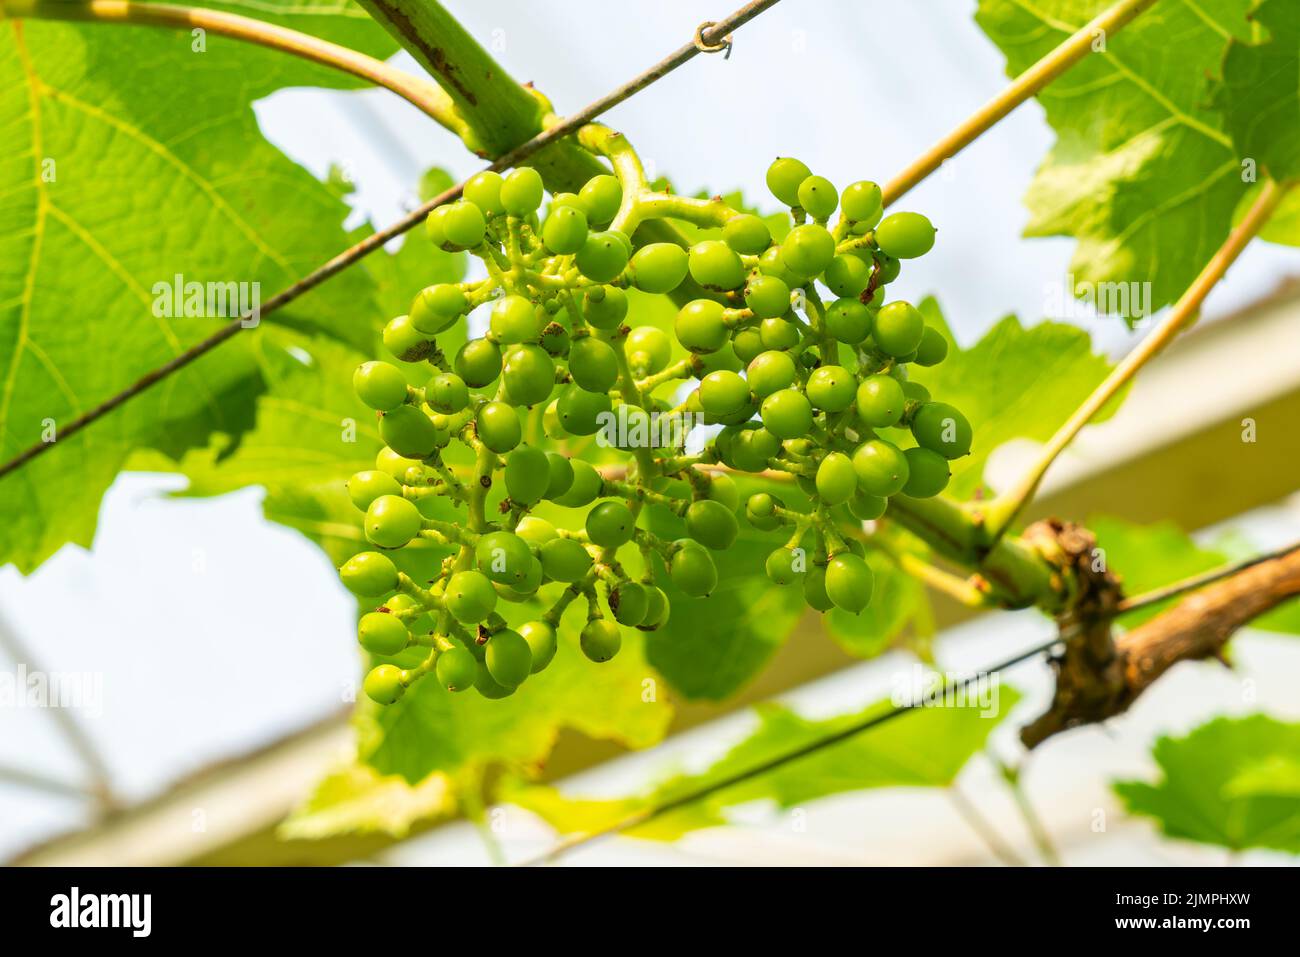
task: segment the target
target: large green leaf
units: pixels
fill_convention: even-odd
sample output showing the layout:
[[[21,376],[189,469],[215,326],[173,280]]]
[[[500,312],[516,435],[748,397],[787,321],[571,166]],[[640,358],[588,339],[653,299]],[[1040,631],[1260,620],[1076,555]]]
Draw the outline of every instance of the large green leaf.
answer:
[[[1162,776],[1155,784],[1127,780],[1114,786],[1130,813],[1153,817],[1166,835],[1235,849],[1264,848],[1300,853],[1300,790],[1297,786],[1296,755],[1300,753],[1300,724],[1280,722],[1261,714],[1238,719],[1218,718],[1179,738],[1161,737],[1152,752]]]
[[[1227,236],[1234,208],[1246,189],[1238,154],[1220,116],[1211,109],[1207,77],[1217,74],[1229,37],[1249,39],[1248,0],[1174,0],[1154,5],[1040,92],[1038,98],[1058,138],[1025,197],[1031,214],[1027,236],[1071,236],[1079,240],[1070,270],[1078,282],[1150,283],[1152,310],[1175,300]],[[1018,75],[1107,6],[1112,0],[980,0],[976,21],[1007,57],[1008,74]]]

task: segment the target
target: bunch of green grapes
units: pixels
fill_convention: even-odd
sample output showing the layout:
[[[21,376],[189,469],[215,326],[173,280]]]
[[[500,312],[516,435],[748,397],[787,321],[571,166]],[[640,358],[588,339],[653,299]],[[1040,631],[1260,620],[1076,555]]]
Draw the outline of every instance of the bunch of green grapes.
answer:
[[[376,413],[384,447],[373,470],[357,473],[346,485],[373,549],[350,558],[340,572],[349,590],[383,603],[360,620],[359,642],[380,659],[424,648],[413,668],[381,662],[364,679],[364,692],[385,705],[430,673],[447,689],[503,698],[552,661],[562,614],[579,598],[588,608],[578,644],[591,662],[606,662],[620,650],[623,628],[658,629],[671,615],[664,578],[688,596],[709,596],[719,579],[712,553],[734,545],[741,513],[758,530],[789,532],[765,563],[774,586],[800,584],[811,607],[859,612],[870,603],[874,578],[864,558],[863,523],[883,516],[891,496],[929,497],[946,487],[950,461],[969,452],[972,430],[962,414],[907,378],[908,365],[932,366],[945,358],[947,343],[912,304],[886,295],[903,261],[930,251],[936,230],[917,212],[883,216],[881,188],[864,180],[840,190],[793,158],[779,158],[767,172],[768,187],[790,209],[791,225],[777,241],[766,219],[724,205],[650,190],[625,144],[614,175],[596,175],[577,192],[553,195],[543,218],[544,184],[535,169],[479,174],[467,183],[462,200],[434,209],[426,226],[437,247],[468,251],[484,261],[486,279],[429,286],[383,332],[384,345],[398,362],[366,362],[354,373],[355,392]],[[629,288],[678,298],[672,333],[650,324],[629,328]],[[690,221],[701,238],[687,249],[668,241],[633,246],[630,234],[652,217]],[[434,580],[421,584],[398,570],[393,550],[432,546],[449,551]],[[787,480],[807,496],[803,508],[786,505],[776,480],[743,503],[728,470]],[[486,332],[447,355],[439,339],[481,305],[488,312]],[[625,464],[599,468],[569,453],[594,435]],[[684,534],[676,538],[654,534],[642,517],[650,506],[679,517]],[[503,604],[528,602],[550,609],[516,628],[502,616]],[[586,515],[566,529],[533,512],[545,502]],[[436,518],[444,501],[466,510],[463,522]],[[712,435],[698,452],[686,452],[695,425]],[[635,574],[623,565],[632,552],[640,554]]]

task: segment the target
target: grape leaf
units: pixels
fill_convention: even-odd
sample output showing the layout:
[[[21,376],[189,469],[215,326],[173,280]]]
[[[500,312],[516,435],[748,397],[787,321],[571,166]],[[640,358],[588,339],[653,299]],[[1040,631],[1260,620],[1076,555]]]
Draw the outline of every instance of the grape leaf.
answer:
[[[1078,240],[1070,271],[1076,280],[1094,283],[1150,282],[1151,309],[1174,302],[1227,236],[1234,209],[1245,190],[1239,156],[1220,116],[1210,107],[1207,76],[1217,74],[1228,38],[1249,39],[1251,29],[1245,17],[1251,0],[1202,0],[1155,4],[1117,34],[1097,38],[1092,52],[1037,95],[1058,138],[1025,196],[1031,216],[1025,231],[1028,236],[1071,236]],[[1111,0],[981,0],[975,20],[1006,56],[1009,76],[1021,73],[1107,6]]]
[[[5,459],[35,442],[56,440],[59,427],[224,324],[225,318],[190,316],[164,292],[176,280],[223,284],[221,292],[244,293],[245,304],[268,296],[345,247],[346,204],[261,138],[251,103],[287,83],[356,86],[356,81],[246,43],[206,36],[201,51],[190,31],[8,20],[0,26],[0,128],[6,131],[0,179],[11,186],[0,197],[0,456]],[[91,429],[76,435],[0,482],[0,558],[28,572],[65,543],[90,544],[101,495],[133,449],[154,448],[174,457],[218,431],[238,435],[252,422],[252,402],[262,387],[255,355],[260,332],[242,332],[236,339],[142,395]],[[318,331],[358,346],[373,335],[357,318],[373,307],[367,275],[352,271],[311,293],[275,318],[278,325]],[[274,1],[258,5],[260,15],[290,19],[385,56],[392,42],[354,6],[314,0],[302,5]],[[237,294],[200,311],[237,316]]]
[[[316,840],[342,834],[385,834],[397,839],[406,838],[415,824],[449,817],[458,807],[451,778],[443,774],[432,774],[414,786],[401,777],[381,775],[366,765],[352,764],[331,773],[318,782],[310,795],[277,828],[277,836],[283,840]]]
[[[937,302],[929,296],[918,305],[928,324],[939,330],[949,342],[948,358],[936,367],[911,369],[911,378],[928,388],[936,399],[953,405],[966,416],[975,432],[971,455],[952,464],[953,476],[946,494],[968,499],[980,486],[988,456],[1000,445],[1016,437],[1046,441],[1112,369],[1108,360],[1092,352],[1089,334],[1069,324],[1044,322],[1026,329],[1015,317],[1004,318],[967,350],[955,345]],[[1094,421],[1102,421],[1117,410],[1121,398],[1111,402]],[[904,433],[893,433],[904,436],[902,444],[915,445]]]
[[[1152,817],[1166,835],[1235,849],[1264,848],[1300,853],[1300,792],[1296,788],[1295,754],[1300,753],[1300,724],[1280,722],[1262,714],[1239,718],[1216,718],[1181,738],[1161,737],[1152,750],[1162,775],[1155,784],[1138,781],[1119,781],[1113,786],[1130,813]]]

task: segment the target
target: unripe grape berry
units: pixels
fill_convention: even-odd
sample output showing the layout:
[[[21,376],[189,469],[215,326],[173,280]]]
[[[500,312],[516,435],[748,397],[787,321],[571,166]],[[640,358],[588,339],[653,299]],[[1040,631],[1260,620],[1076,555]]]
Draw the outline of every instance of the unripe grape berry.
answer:
[[[461,200],[449,205],[442,218],[442,227],[447,242],[463,248],[473,248],[483,242],[486,226],[485,218],[482,211],[472,202]]]
[[[809,433],[813,420],[813,411],[809,400],[801,393],[794,389],[784,389],[770,395],[763,401],[760,414],[765,429],[781,439],[792,439],[805,436]]]
[[[606,342],[591,335],[578,339],[572,343],[569,356],[569,372],[574,381],[586,391],[604,393],[611,389],[617,381],[619,373],[618,359],[613,347]]]
[[[672,346],[668,334],[655,326],[646,325],[633,328],[627,336],[623,346],[625,355],[634,373],[639,376],[657,373],[667,366],[672,356]]]
[[[721,304],[711,300],[698,299],[687,303],[679,312],[674,323],[674,331],[678,340],[685,349],[698,354],[714,353],[726,343],[729,333],[723,317],[724,308]]]
[[[542,239],[547,249],[552,253],[564,255],[573,254],[580,250],[585,242],[588,234],[588,225],[586,215],[581,209],[570,206],[561,206],[552,209],[542,228]]]
[[[415,504],[397,495],[385,495],[374,500],[367,509],[364,523],[365,535],[370,542],[381,547],[399,548],[405,545],[418,534],[422,526],[422,518]]]
[[[810,176],[811,172],[806,165],[794,158],[778,158],[769,167],[766,173],[766,185],[776,199],[787,206],[794,207],[799,205],[799,185]]]
[[[919,257],[928,252],[934,245],[936,231],[928,219],[919,213],[909,212],[899,212],[885,217],[875,228],[875,241],[882,251],[896,259],[907,259]]]
[[[708,289],[727,290],[736,288],[744,282],[745,269],[737,253],[724,242],[717,240],[706,240],[691,246],[688,258],[688,268],[693,279],[700,285]]]
[[[496,583],[514,586],[526,580],[532,558],[531,550],[523,539],[509,531],[497,530],[481,535],[475,545],[475,561],[479,571]]]
[[[638,289],[651,294],[667,293],[678,287],[684,279],[688,270],[688,253],[677,244],[664,242],[645,245],[632,256],[629,272],[631,281]]]
[[[518,632],[506,628],[491,636],[485,647],[485,664],[494,681],[504,687],[516,687],[524,681],[532,671],[532,655],[530,646]]]
[[[888,355],[899,357],[906,356],[916,350],[921,341],[925,327],[923,316],[913,305],[901,300],[896,300],[881,307],[875,317],[872,335],[877,346]]]
[[[473,654],[464,647],[456,646],[441,653],[435,663],[435,670],[439,683],[449,691],[458,692],[466,690],[473,685],[477,673],[478,663]]]
[[[603,174],[593,177],[585,183],[579,192],[579,200],[592,223],[599,226],[604,226],[611,222],[617,213],[622,201],[622,187],[615,175]]]
[[[622,236],[613,231],[590,233],[575,256],[575,262],[582,275],[595,282],[608,282],[621,274],[628,263],[629,256],[628,245]]]
[[[760,472],[767,468],[769,460],[779,454],[781,445],[780,439],[765,428],[750,426],[737,433],[731,447],[729,464],[743,471]]]
[[[857,474],[860,488],[868,494],[886,498],[900,491],[906,483],[908,476],[908,463],[901,451],[892,443],[879,439],[872,439],[862,444],[853,454],[853,464]]]
[[[574,383],[562,390],[557,401],[557,409],[562,426],[570,434],[580,436],[594,435],[608,419],[612,409],[612,402],[607,394],[588,392]]]
[[[938,330],[927,325],[923,332],[921,340],[917,348],[914,361],[918,365],[927,367],[939,364],[946,358],[948,350],[948,342]]]
[[[765,563],[765,571],[768,577],[774,584],[781,585],[790,584],[800,577],[801,572],[794,570],[798,560],[794,549],[787,547],[782,547],[772,551],[768,556]]]
[[[558,322],[552,321],[544,327],[539,340],[541,347],[552,357],[567,356],[570,348],[571,338],[568,330]]]
[[[703,597],[709,595],[717,585],[717,570],[712,558],[704,548],[692,541],[686,540],[684,544],[679,541],[680,547],[673,554],[669,564],[670,577],[675,585],[690,597]]]
[[[432,336],[442,332],[453,325],[468,308],[468,300],[458,285],[447,283],[440,283],[425,288],[418,294],[410,307],[409,318],[415,329],[428,336]]]
[[[833,213],[839,203],[838,194],[833,184],[824,177],[814,175],[805,178],[800,184],[797,193],[800,205],[815,219],[824,221]]]
[[[483,697],[492,700],[497,700],[509,697],[517,690],[513,687],[502,686],[493,679],[484,661],[476,661],[476,675],[474,681],[474,688]]]
[[[838,341],[854,345],[861,343],[872,332],[872,318],[870,310],[855,297],[845,297],[837,300],[827,308],[825,319],[826,330]]]
[[[528,515],[521,518],[515,529],[515,534],[528,543],[534,554],[539,555],[541,546],[558,537],[558,533],[555,527],[550,521],[535,515]],[[551,453],[542,453],[548,455]]]
[[[739,489],[736,483],[730,476],[720,472],[714,472],[708,476],[707,497],[712,500],[718,502],[734,513],[739,506]]]
[[[499,192],[500,202],[508,213],[517,217],[525,217],[537,210],[541,203],[544,189],[541,175],[532,167],[519,167],[504,177]]]
[[[364,511],[376,499],[383,495],[401,495],[401,487],[397,480],[387,473],[377,470],[369,470],[356,473],[345,483],[350,498],[355,507]]]
[[[826,612],[835,606],[826,592],[826,571],[824,567],[814,565],[808,569],[804,577],[804,597],[807,604],[819,612]]]
[[[386,444],[402,456],[417,459],[424,459],[443,443],[443,436],[424,412],[412,406],[400,406],[380,416],[379,425],[380,434]]]
[[[759,275],[750,279],[745,288],[745,302],[755,316],[761,319],[783,316],[790,308],[790,288],[783,280],[775,276]]]
[[[383,664],[373,668],[366,676],[363,683],[363,688],[367,696],[377,703],[383,705],[391,704],[400,698],[405,689],[402,683],[402,670],[392,665]]]
[[[760,398],[764,398],[776,392],[790,387],[794,383],[796,376],[796,364],[787,352],[767,351],[757,356],[747,367],[747,381],[749,389]]]
[[[785,264],[782,258],[780,245],[776,244],[764,251],[759,257],[759,270],[760,274],[781,279],[789,288],[793,288],[804,283],[807,277],[801,277],[790,270]]]
[[[833,506],[848,501],[857,490],[858,484],[857,475],[851,460],[847,455],[841,452],[830,452],[822,460],[818,467],[815,480],[817,494],[825,504]]]
[[[860,421],[873,428],[882,428],[891,427],[897,424],[905,411],[905,398],[902,387],[898,381],[891,376],[883,374],[875,374],[864,379],[858,386],[856,396],[856,410]]]
[[[931,397],[928,389],[919,383],[902,381],[901,386],[905,397],[908,402],[921,403],[925,403],[930,401]]]
[[[546,576],[558,582],[572,583],[580,580],[587,574],[593,562],[592,556],[580,542],[570,538],[557,538],[544,544],[541,549],[541,563]]]
[[[888,500],[882,497],[871,495],[860,490],[848,501],[847,506],[851,514],[861,521],[870,521],[880,518],[886,511],[888,504]]]
[[[848,254],[841,254],[834,257],[821,277],[824,284],[840,297],[858,297],[867,287],[870,280],[871,268],[859,257]]]
[[[732,350],[740,362],[747,364],[765,350],[760,334],[756,328],[744,328],[733,333],[731,342]]]
[[[443,221],[449,205],[442,205],[431,211],[425,220],[425,231],[433,246],[440,249],[447,243]]]
[[[957,459],[969,453],[972,440],[972,429],[967,419],[954,406],[937,402],[925,402],[916,410],[911,422],[911,430],[919,445],[938,453],[947,459]]]
[[[830,559],[825,572],[825,591],[831,602],[840,609],[855,614],[859,613],[870,604],[874,585],[874,577],[870,568],[863,559],[852,553],[842,553]]]
[[[793,320],[787,317],[776,317],[764,319],[760,325],[760,338],[764,346],[769,350],[780,351],[791,349],[798,345],[802,340],[798,327]]]
[[[852,373],[842,367],[835,365],[824,365],[814,370],[809,377],[805,389],[806,396],[815,408],[831,412],[840,412],[854,404],[856,380]]]
[[[547,493],[550,481],[550,465],[547,453],[531,446],[521,445],[509,454],[504,471],[504,480],[511,502],[524,505],[532,505],[540,501]]]
[[[482,388],[494,382],[502,371],[502,357],[500,349],[495,343],[485,338],[468,340],[459,350],[453,362],[454,371],[470,388]]]
[[[404,403],[407,397],[407,382],[401,371],[390,363],[379,361],[370,361],[361,364],[355,371],[353,377],[353,387],[359,398],[368,406],[379,411],[387,411],[395,408]]]
[[[476,569],[457,572],[451,576],[443,593],[443,599],[445,606],[458,621],[467,624],[473,624],[485,620],[495,608],[497,600],[497,594],[490,580]]]
[[[772,239],[769,228],[761,217],[751,214],[741,214],[731,218],[724,224],[722,233],[723,239],[733,250],[744,255],[758,255],[768,248]]]
[[[409,642],[410,634],[401,620],[391,614],[379,612],[372,612],[363,616],[358,625],[358,639],[363,648],[372,654],[383,656],[392,656],[403,650]]]
[[[425,388],[425,401],[437,412],[447,415],[458,413],[467,407],[469,400],[468,386],[461,377],[453,373],[440,372],[433,376]]]
[[[531,673],[536,674],[545,669],[553,659],[558,648],[558,636],[555,628],[545,621],[530,621],[520,626],[518,632],[529,646],[531,657]]]
[[[655,630],[667,623],[670,615],[670,607],[666,593],[660,588],[646,582],[647,608],[643,621],[637,626],[640,630],[647,631]]]
[[[685,521],[688,533],[692,539],[713,550],[722,551],[731,547],[737,536],[739,529],[738,523],[734,513],[721,503],[707,499],[692,502],[688,507],[685,514]]]
[[[635,517],[623,502],[607,501],[598,504],[589,511],[585,523],[586,532],[591,542],[603,548],[616,548],[631,540],[635,526]]]
[[[488,449],[499,454],[508,452],[518,445],[522,437],[522,428],[518,415],[513,407],[504,402],[494,401],[485,404],[479,409],[476,419],[478,437]]]
[[[553,452],[547,452],[547,486],[543,497],[552,501],[567,492],[573,485],[575,473],[574,468],[567,456]]]
[[[841,196],[841,204],[842,214],[853,222],[868,221],[877,216],[882,207],[882,191],[876,183],[869,181],[858,181],[847,186]]]
[[[582,309],[585,321],[595,328],[606,330],[617,328],[626,316],[628,311],[628,301],[626,293],[617,287],[599,286],[588,290],[584,297]]]
[[[745,379],[733,372],[723,370],[710,373],[702,379],[699,388],[700,403],[706,413],[715,416],[726,416],[744,409],[749,401],[749,387]]]
[[[542,584],[544,575],[540,562],[530,555],[523,568],[518,580],[511,585],[497,584],[496,586],[500,595],[512,601],[522,601],[535,594],[537,590]]]
[[[390,593],[398,587],[398,573],[396,567],[390,558],[378,552],[369,551],[360,553],[349,558],[340,569],[340,576],[343,583],[354,594],[364,597],[372,597]]]
[[[537,339],[540,332],[540,325],[534,304],[525,297],[515,294],[507,294],[496,301],[492,306],[489,317],[489,328],[495,340],[502,344],[517,344]]]
[[[916,498],[925,498],[935,496],[946,487],[951,475],[947,460],[942,455],[927,448],[916,447],[903,450],[909,466],[909,478],[902,490],[903,494]]]
[[[478,173],[467,180],[463,193],[464,198],[477,206],[487,215],[498,215],[506,212],[501,200],[501,191],[503,180],[500,174],[490,170]]]
[[[621,647],[621,632],[618,625],[605,619],[591,619],[580,633],[580,647],[586,657],[594,662],[601,663],[609,660],[617,654]]]
[[[545,401],[550,397],[555,385],[555,366],[553,360],[540,346],[528,343],[516,346],[507,351],[502,369],[502,377],[510,400],[517,406],[531,406]]]
[[[618,623],[634,627],[640,625],[645,619],[649,601],[647,590],[643,585],[632,581],[620,582],[610,593],[609,600],[610,607]]]
[[[781,244],[781,258],[786,267],[798,275],[807,278],[815,276],[823,272],[835,257],[835,241],[829,231],[817,224],[806,224],[794,227]]]
[[[376,455],[375,464],[377,469],[392,476],[400,483],[404,483],[411,468],[418,468],[422,467],[419,460],[406,458],[399,455],[390,448],[384,447]]]

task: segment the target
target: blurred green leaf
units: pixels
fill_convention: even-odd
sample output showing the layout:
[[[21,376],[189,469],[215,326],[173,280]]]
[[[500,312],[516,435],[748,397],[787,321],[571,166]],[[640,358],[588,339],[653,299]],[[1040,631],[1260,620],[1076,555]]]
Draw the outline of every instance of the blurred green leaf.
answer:
[[[277,829],[277,836],[283,840],[314,840],[345,834],[384,834],[397,839],[406,838],[415,824],[450,816],[458,807],[451,779],[445,774],[431,774],[415,786],[396,775],[382,776],[366,765],[353,764],[332,772],[317,783],[312,793]]]

